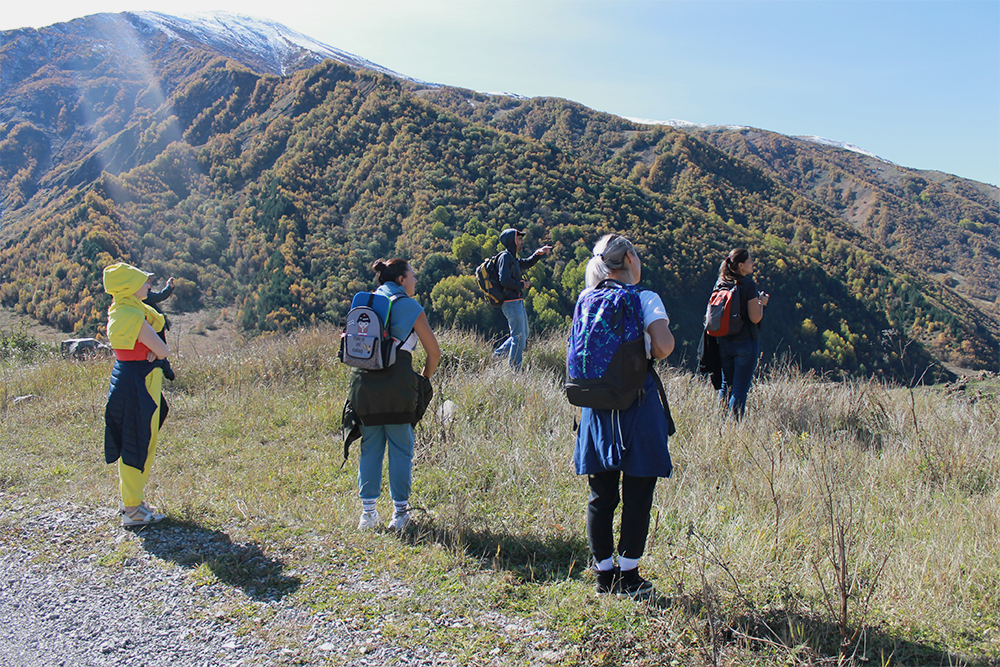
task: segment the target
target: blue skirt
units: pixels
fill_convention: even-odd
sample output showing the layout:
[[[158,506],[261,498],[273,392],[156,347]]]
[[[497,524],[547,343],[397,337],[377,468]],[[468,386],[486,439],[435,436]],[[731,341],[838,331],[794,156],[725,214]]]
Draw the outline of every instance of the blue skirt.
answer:
[[[574,457],[576,472],[580,475],[594,474],[611,470],[619,470],[630,476],[641,477],[669,477],[672,472],[672,464],[668,446],[668,424],[655,381],[651,374],[647,374],[643,395],[626,410],[622,411],[582,408],[581,422],[576,439]]]

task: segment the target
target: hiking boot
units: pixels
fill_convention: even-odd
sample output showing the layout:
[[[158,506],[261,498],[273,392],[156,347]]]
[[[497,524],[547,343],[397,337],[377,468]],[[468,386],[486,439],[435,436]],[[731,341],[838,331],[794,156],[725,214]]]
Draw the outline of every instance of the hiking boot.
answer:
[[[596,592],[599,594],[618,594],[620,583],[620,572],[617,566],[612,569],[603,571],[599,570],[595,570],[596,580]]]
[[[639,575],[638,568],[634,569],[620,572],[620,578],[616,592],[619,597],[629,597],[636,600],[649,599],[656,593],[653,584]]]
[[[410,518],[409,511],[399,513],[394,513],[388,525],[389,530],[404,530],[410,523]]]
[[[362,512],[359,520],[358,527],[359,530],[367,530],[379,527],[380,523],[380,518],[376,509],[369,512]]]

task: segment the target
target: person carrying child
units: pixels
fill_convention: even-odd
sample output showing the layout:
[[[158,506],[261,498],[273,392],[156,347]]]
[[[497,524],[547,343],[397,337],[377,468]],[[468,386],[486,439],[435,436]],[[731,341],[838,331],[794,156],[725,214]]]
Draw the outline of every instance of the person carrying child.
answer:
[[[108,464],[118,462],[121,524],[125,527],[145,526],[162,521],[166,516],[145,500],[145,488],[157,448],[159,431],[166,416],[166,410],[161,408],[162,379],[174,377],[167,358],[169,350],[160,335],[164,326],[164,316],[142,301],[147,296],[151,275],[131,265],[119,262],[105,268],[103,274],[104,289],[114,298],[108,311],[107,334],[116,359],[111,378],[105,413],[105,459]]]

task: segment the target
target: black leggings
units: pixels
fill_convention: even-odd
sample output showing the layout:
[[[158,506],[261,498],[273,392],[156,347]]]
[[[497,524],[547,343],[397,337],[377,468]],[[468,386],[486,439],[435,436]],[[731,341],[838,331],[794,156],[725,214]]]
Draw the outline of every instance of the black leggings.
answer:
[[[587,511],[587,529],[589,546],[595,561],[599,562],[612,556],[614,552],[613,524],[615,510],[622,499],[622,512],[618,555],[637,560],[643,555],[649,527],[650,513],[657,477],[633,477],[613,470],[588,476],[590,495]],[[619,478],[621,474],[621,495],[619,495]]]

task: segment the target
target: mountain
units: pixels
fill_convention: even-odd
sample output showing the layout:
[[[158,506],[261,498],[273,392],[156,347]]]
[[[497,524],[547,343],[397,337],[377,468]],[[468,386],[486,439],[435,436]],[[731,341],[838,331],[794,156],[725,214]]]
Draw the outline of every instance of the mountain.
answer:
[[[995,276],[977,269],[997,232],[993,191],[983,184],[893,167],[900,174],[884,181],[864,174],[870,158],[832,146],[752,130],[658,127],[604,114],[565,100],[494,95],[414,81],[267,22],[228,15],[177,18],[145,13],[92,16],[43,29],[6,31],[0,41],[0,304],[71,332],[99,332],[108,300],[101,287],[102,266],[120,258],[178,279],[172,308],[234,307],[240,325],[250,332],[289,330],[318,320],[340,321],[354,292],[371,287],[370,261],[382,256],[407,256],[419,273],[419,295],[433,323],[501,331],[504,319],[477,297],[471,268],[496,249],[497,233],[507,225],[528,229],[530,243],[551,242],[554,255],[532,269],[528,314],[535,328],[565,327],[595,238],[611,229],[630,234],[644,256],[644,284],[663,294],[679,344],[674,363],[691,364],[701,333],[701,312],[721,257],[730,247],[748,246],[759,260],[758,279],[773,296],[766,321],[764,354],[839,375],[882,373],[908,380],[949,377],[949,368],[994,368],[1000,355],[1000,319],[985,298]],[[848,189],[879,215],[850,212]],[[926,232],[937,224],[942,230],[939,245]],[[935,267],[954,259],[955,266],[944,276]],[[915,178],[926,182],[913,201]]]
[[[920,261],[924,270],[995,316],[1000,295],[1000,188],[943,173],[902,168],[852,146],[804,137],[788,137],[756,129],[707,128],[695,134],[735,157],[754,163],[811,200],[823,205],[848,224],[879,243],[902,261]]]

